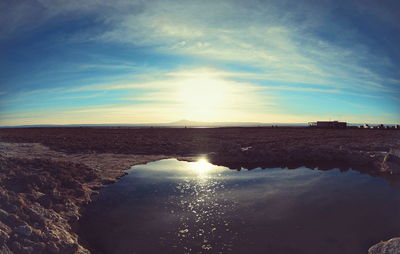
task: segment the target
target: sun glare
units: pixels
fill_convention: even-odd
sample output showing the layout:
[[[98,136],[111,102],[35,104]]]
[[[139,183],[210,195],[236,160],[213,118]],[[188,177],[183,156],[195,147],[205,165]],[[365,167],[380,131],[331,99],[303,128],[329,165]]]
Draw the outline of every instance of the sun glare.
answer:
[[[198,174],[199,177],[203,177],[207,176],[208,172],[214,168],[216,167],[213,164],[209,163],[207,159],[203,158],[202,158],[195,162],[190,164],[190,169],[194,171]]]
[[[185,117],[195,120],[202,121],[217,120],[222,115],[222,111],[227,102],[227,97],[230,91],[229,84],[222,79],[210,74],[205,73],[200,75],[194,75],[186,78],[180,82],[179,100],[183,103]]]

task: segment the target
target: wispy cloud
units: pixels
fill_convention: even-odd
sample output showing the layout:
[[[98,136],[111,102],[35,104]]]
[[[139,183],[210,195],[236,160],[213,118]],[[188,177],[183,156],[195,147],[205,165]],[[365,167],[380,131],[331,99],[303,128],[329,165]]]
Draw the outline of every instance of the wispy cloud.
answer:
[[[122,15],[108,20],[114,28],[102,34],[96,39],[139,45],[154,46],[161,52],[195,56],[223,61],[232,61],[263,68],[264,72],[270,73],[282,80],[287,74],[309,76],[320,79],[320,83],[326,83],[337,77],[346,77],[348,85],[357,86],[359,80],[371,80],[362,88],[376,90],[382,88],[377,81],[384,79],[377,74],[362,66],[363,61],[376,58],[375,65],[383,64],[388,61],[382,61],[382,57],[373,55],[364,44],[340,46],[321,40],[308,31],[313,22],[295,23],[296,13],[290,12],[288,17],[278,17],[282,10],[277,11],[278,5],[272,1],[256,10],[246,5],[235,2],[222,1],[217,4],[205,1],[200,4],[174,2],[166,4],[156,1],[143,6],[139,13]],[[357,34],[345,34],[350,37]]]
[[[188,1],[130,1],[116,1],[111,4],[89,0],[84,4],[73,1],[50,1],[40,0],[44,16],[52,17],[68,13],[84,13],[97,16],[101,24],[106,25],[106,29],[94,36],[91,35],[84,40],[94,40],[106,42],[129,44],[136,46],[152,47],[159,52],[167,54],[190,55],[210,60],[231,61],[257,67],[279,80],[285,80],[288,76],[295,75],[300,78],[299,82],[310,79],[310,75],[321,84],[331,84],[336,77],[346,77],[346,86],[359,86],[360,80],[367,80],[371,82],[363,85],[363,90],[383,90],[380,84],[388,79],[363,66],[366,60],[380,68],[390,61],[372,53],[360,37],[359,44],[334,44],[315,35],[313,31],[324,26],[335,27],[329,24],[325,16],[329,16],[332,3],[328,2],[324,5],[316,5],[306,1],[301,5],[295,3],[293,9],[288,10],[278,1],[259,2],[255,1],[244,2],[232,1],[204,1],[200,2]],[[356,30],[351,28],[341,33],[341,42],[353,41],[359,36]],[[21,13],[26,4],[21,4]],[[305,17],[303,13],[311,13]]]

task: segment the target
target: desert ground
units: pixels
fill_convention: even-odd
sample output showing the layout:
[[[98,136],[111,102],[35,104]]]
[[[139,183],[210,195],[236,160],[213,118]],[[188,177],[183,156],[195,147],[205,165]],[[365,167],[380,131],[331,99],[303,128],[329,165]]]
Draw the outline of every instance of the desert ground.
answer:
[[[302,166],[324,169],[338,168],[345,170],[352,168],[366,174],[383,178],[394,186],[400,187],[400,130],[348,129],[320,129],[293,127],[268,128],[264,127],[228,128],[142,128],[116,127],[80,127],[60,128],[5,128],[0,130],[0,253],[90,253],[79,240],[76,230],[82,209],[95,195],[102,186],[115,182],[124,175],[124,171],[134,165],[166,158],[175,158],[192,161],[200,157],[207,157],[211,163],[226,166],[232,169],[244,169],[279,167],[295,168]],[[395,245],[399,246],[399,239],[394,239],[371,248],[370,253],[399,253],[397,252],[382,252]]]

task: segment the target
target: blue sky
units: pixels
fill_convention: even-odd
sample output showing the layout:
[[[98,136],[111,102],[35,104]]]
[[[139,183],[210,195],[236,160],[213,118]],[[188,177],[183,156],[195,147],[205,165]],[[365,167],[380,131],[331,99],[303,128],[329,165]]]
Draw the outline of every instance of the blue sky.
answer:
[[[251,0],[247,1],[180,1],[176,0],[136,1],[119,0],[115,1],[71,1],[51,0],[7,1],[0,2],[0,125],[46,124],[139,123],[171,122],[185,118],[196,121],[303,122],[332,119],[361,123],[400,123],[400,35],[400,3],[396,1],[336,1],[332,0],[306,1]]]

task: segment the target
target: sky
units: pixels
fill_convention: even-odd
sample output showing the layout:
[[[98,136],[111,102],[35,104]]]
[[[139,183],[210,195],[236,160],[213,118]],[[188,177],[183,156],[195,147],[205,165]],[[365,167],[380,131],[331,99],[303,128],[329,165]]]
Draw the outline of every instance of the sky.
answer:
[[[322,0],[316,1],[288,0],[218,0],[151,0],[141,1],[116,0],[112,1],[90,0],[81,1],[45,0],[0,0],[0,126],[40,124],[95,124],[164,123],[187,119],[194,121],[229,122],[300,123],[320,120],[339,120],[354,123],[379,123],[400,124],[400,5],[398,0]]]

